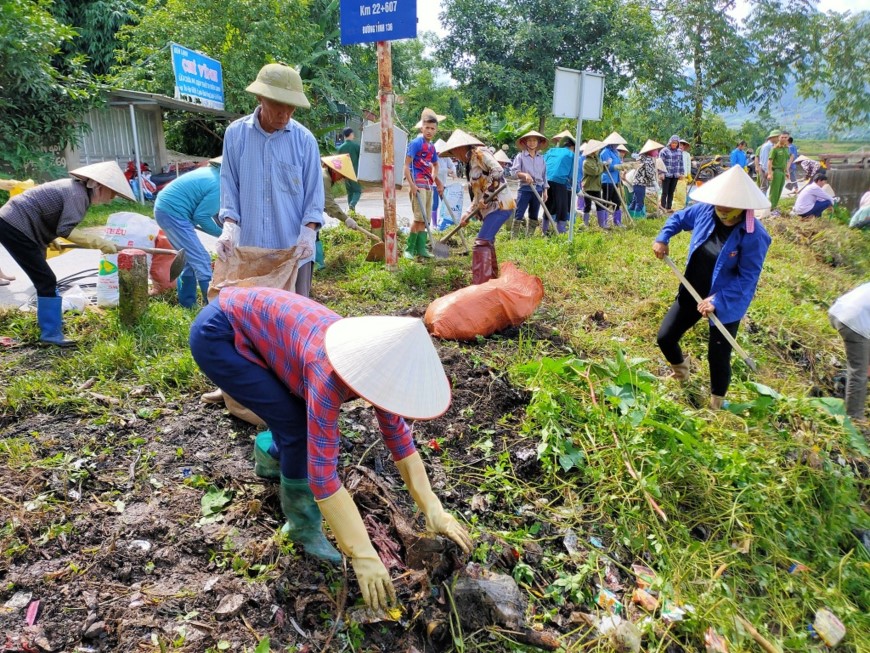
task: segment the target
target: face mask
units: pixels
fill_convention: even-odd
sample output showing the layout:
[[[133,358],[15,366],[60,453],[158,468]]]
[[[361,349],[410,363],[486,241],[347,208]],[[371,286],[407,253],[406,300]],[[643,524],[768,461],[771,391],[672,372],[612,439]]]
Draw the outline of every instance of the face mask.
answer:
[[[716,207],[715,210],[716,214],[723,223],[728,224],[735,222],[739,217],[743,210],[741,209],[733,209],[726,211],[720,208],[721,207]]]

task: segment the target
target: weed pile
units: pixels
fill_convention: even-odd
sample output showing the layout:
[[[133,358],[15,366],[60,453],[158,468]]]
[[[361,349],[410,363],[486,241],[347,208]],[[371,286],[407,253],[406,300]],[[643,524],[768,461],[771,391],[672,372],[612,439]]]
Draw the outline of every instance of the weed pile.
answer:
[[[505,513],[516,513],[527,501],[536,506],[535,524],[548,524],[543,564],[537,569],[523,563],[513,573],[537,597],[540,620],[559,623],[594,604],[602,590],[612,590],[628,612],[637,576],[629,567],[640,563],[655,572],[650,591],[658,596],[659,610],[635,612],[646,635],[645,650],[700,650],[705,632],[710,626],[739,650],[752,649],[751,637],[736,619],[741,616],[789,650],[808,650],[814,646],[808,627],[818,609],[825,606],[840,616],[853,636],[850,650],[859,650],[870,631],[870,581],[867,550],[858,539],[870,522],[863,507],[867,498],[866,465],[850,457],[857,449],[867,455],[865,442],[842,412],[842,402],[787,398],[759,383],[745,389],[752,399],[732,406],[722,415],[688,412],[659,381],[645,370],[646,361],[619,356],[602,364],[571,357],[551,358],[516,367],[513,375],[533,392],[522,434],[536,443],[542,474],[541,481],[512,491],[497,466],[487,467],[489,498]],[[525,537],[515,539],[521,549]]]

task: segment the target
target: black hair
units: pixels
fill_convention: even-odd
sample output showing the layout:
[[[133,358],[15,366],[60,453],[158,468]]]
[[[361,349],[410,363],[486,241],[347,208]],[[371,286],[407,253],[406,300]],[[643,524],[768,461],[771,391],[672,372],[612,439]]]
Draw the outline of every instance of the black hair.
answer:
[[[823,173],[818,173],[814,176],[813,180],[814,182],[827,181],[827,175]]]
[[[353,129],[348,127],[349,128],[345,128],[342,132],[343,137],[346,138],[354,134],[354,130]]]
[[[422,120],[423,125],[424,124],[438,124],[438,122],[437,118],[432,117],[428,117]]]
[[[788,141],[791,145],[794,141],[793,137],[789,136]]]
[[[737,145],[738,147],[747,145],[747,142],[744,140],[740,140]]]

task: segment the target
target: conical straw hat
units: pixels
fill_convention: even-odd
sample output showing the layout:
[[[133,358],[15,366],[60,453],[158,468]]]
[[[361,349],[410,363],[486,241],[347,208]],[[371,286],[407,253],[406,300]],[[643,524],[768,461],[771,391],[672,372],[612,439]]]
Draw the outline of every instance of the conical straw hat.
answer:
[[[629,150],[625,145],[619,144],[616,149],[627,153],[629,152]]]
[[[71,171],[69,175],[85,180],[91,180],[104,186],[118,195],[132,201],[136,201],[129,183],[123,173],[116,161],[106,161],[88,165]]]
[[[620,135],[616,131],[612,131],[602,142],[603,146],[612,145],[624,145],[628,142]]]
[[[432,341],[422,321],[418,318],[385,316],[368,316],[341,319],[328,327],[324,341],[326,354],[336,373],[351,390],[376,407],[410,419],[434,419],[446,412],[452,402],[450,385]]]
[[[420,120],[416,124],[414,128],[418,130],[422,129],[423,120],[427,118],[435,118],[438,123],[440,123],[446,119],[446,115],[437,114],[431,109],[427,108],[422,109]]]
[[[439,156],[451,156],[452,151],[460,147],[464,147],[468,146],[472,147],[484,145],[481,141],[464,131],[456,128],[447,141],[443,149],[439,154]]]
[[[803,155],[799,155],[794,161],[793,163],[796,164],[800,163],[804,161],[815,161],[809,157],[807,157]]]
[[[768,209],[772,206],[770,202],[741,166],[732,166],[727,171],[707,182],[692,193],[692,199],[699,202],[736,209],[753,210]]]
[[[517,147],[520,149],[525,149],[524,140],[531,137],[537,137],[539,142],[538,143],[538,150],[544,149],[548,143],[548,139],[542,134],[536,131],[532,130],[520,137],[516,142]]]
[[[576,138],[571,132],[567,130],[563,130],[563,131],[553,136],[550,140],[557,142],[567,138],[576,143]]]
[[[605,146],[602,142],[594,139],[590,139],[585,145],[583,149],[583,153],[586,157],[601,150]]]
[[[351,157],[347,154],[342,154],[338,155],[334,155],[321,157],[321,160],[327,167],[346,178],[352,181],[357,181],[357,177],[353,167]]]
[[[662,150],[665,146],[651,139],[648,139],[643,146],[639,151],[639,154],[644,154],[656,150]]]
[[[499,149],[494,156],[495,160],[501,163],[511,163],[511,159],[504,151]]]
[[[441,155],[447,142],[440,138],[434,143],[434,146],[437,154]]]
[[[222,155],[220,156],[209,159],[209,163],[219,166],[222,165]]]

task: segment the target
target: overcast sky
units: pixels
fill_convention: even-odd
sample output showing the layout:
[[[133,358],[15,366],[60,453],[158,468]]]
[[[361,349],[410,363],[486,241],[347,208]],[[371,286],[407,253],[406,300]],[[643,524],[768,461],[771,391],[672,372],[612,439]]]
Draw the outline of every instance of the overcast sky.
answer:
[[[438,15],[441,10],[441,0],[418,0],[418,23],[419,31],[431,31],[442,35],[444,32],[438,19]],[[832,10],[840,12],[848,11],[857,12],[870,9],[870,0],[821,0],[818,5],[820,11],[827,11]],[[738,4],[743,5],[744,3],[738,0]]]

